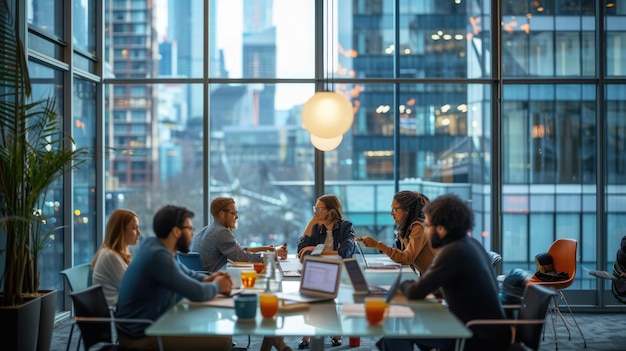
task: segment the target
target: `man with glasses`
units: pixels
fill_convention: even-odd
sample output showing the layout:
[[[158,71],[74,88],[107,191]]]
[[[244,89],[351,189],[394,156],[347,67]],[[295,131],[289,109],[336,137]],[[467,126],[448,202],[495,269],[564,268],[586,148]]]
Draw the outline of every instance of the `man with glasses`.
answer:
[[[206,227],[193,239],[192,250],[200,254],[203,267],[206,272],[218,272],[221,268],[225,266],[229,259],[236,262],[263,262],[263,255],[257,252],[264,251],[275,251],[276,258],[285,259],[287,256],[287,245],[275,247],[271,246],[264,246],[252,248],[245,248],[240,245],[231,230],[236,229],[236,222],[239,217],[234,199],[229,197],[217,197],[211,202],[210,211],[213,218],[213,223]],[[261,347],[261,351],[269,350],[273,347],[280,351],[292,351],[284,342],[283,336],[276,337],[265,337]]]
[[[238,216],[236,205],[234,199],[229,197],[217,197],[211,202],[210,211],[213,218],[213,223],[203,228],[201,232],[193,238],[191,250],[200,253],[203,269],[208,272],[215,272],[224,267],[228,260],[243,262],[263,262],[263,255],[257,252],[264,251],[276,251],[276,258],[285,259],[287,256],[287,247],[283,245],[278,247],[268,246],[264,246],[252,248],[245,248],[240,245],[233,234],[232,230],[236,228]]]
[[[116,314],[116,318],[143,319],[156,320],[179,300],[184,297],[192,301],[205,301],[213,299],[219,293],[230,294],[232,286],[230,276],[223,271],[210,275],[190,270],[176,260],[176,251],[188,252],[193,235],[191,220],[195,213],[183,207],[168,205],[159,210],[155,215],[153,221],[153,229],[156,237],[147,238],[127,268],[120,285]],[[163,349],[176,350],[180,349],[191,350],[197,349],[208,350],[230,350],[232,343],[232,337],[198,337],[182,338],[162,337]],[[148,325],[144,323],[117,323],[119,343],[126,349],[153,350],[157,349],[156,337],[145,336],[145,329]]]

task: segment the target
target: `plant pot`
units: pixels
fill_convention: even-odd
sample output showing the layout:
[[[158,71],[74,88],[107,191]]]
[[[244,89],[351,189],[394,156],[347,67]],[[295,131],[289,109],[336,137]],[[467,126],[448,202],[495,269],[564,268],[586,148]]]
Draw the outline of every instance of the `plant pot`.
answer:
[[[22,305],[13,307],[0,307],[0,320],[4,326],[0,330],[0,339],[3,350],[30,351],[46,351],[50,349],[54,325],[56,309],[56,300],[57,290],[40,291],[41,296],[32,298]]]
[[[52,290],[50,291],[40,291],[41,295],[41,304],[39,322],[39,328],[37,342],[37,351],[49,351],[53,333],[56,309],[57,295],[57,290]]]
[[[39,323],[41,308],[41,297],[35,297],[22,305],[9,307],[0,307],[0,319],[3,325],[0,329],[0,338],[3,350],[28,351],[36,351],[39,328]]]

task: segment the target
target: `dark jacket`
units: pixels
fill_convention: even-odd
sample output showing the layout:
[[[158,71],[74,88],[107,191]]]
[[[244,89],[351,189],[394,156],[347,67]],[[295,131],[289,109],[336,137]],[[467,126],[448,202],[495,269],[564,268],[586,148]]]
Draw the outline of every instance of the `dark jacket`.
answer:
[[[352,233],[355,231],[351,222],[344,219],[339,225],[334,227],[332,232],[334,244],[333,249],[343,258],[350,258],[356,251],[356,247]],[[311,236],[303,235],[299,239],[297,247],[297,252],[300,252],[301,249],[307,246],[315,246],[319,244],[324,244],[327,234],[325,226],[316,224],[312,228]]]

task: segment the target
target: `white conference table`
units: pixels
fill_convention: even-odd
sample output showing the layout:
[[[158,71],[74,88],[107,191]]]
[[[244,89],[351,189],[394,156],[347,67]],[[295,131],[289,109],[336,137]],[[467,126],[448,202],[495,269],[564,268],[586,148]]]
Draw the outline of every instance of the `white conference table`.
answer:
[[[364,317],[342,314],[342,308],[360,301],[362,297],[354,296],[351,285],[342,282],[338,297],[335,301],[309,304],[309,309],[290,312],[280,312],[273,319],[265,319],[258,310],[255,321],[238,321],[233,308],[190,302],[184,298],[177,304],[146,329],[146,335],[157,336],[295,336],[311,335],[310,351],[324,350],[324,339],[334,335],[355,336],[384,336],[390,338],[405,338],[452,339],[459,341],[473,336],[471,331],[446,308],[436,301],[414,301],[408,302],[402,297],[393,300],[392,304],[408,305],[413,312],[413,317],[397,317],[391,316],[379,325],[371,326]],[[391,271],[370,273],[365,271],[368,279],[375,273],[379,279],[387,274],[389,285],[398,273]],[[282,283],[284,291],[297,290],[298,280],[288,279]],[[412,277],[402,272],[408,280]]]

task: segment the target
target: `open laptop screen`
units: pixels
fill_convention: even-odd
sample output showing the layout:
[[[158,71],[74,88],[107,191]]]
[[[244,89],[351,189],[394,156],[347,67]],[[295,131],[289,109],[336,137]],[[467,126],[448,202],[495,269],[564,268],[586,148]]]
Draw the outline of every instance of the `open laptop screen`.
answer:
[[[303,267],[300,290],[301,292],[308,291],[315,291],[333,294],[336,290],[340,280],[339,277],[341,272],[342,264],[341,260],[333,260],[323,261],[310,258],[307,258],[304,263]]]
[[[359,293],[368,292],[369,288],[366,280],[356,259],[350,258],[344,260],[344,265],[353,286],[355,293]]]

